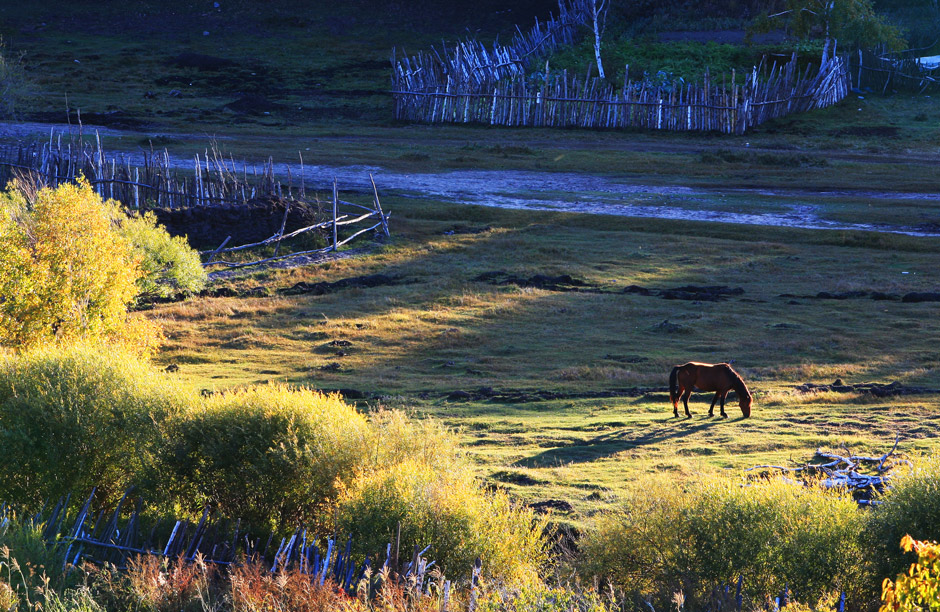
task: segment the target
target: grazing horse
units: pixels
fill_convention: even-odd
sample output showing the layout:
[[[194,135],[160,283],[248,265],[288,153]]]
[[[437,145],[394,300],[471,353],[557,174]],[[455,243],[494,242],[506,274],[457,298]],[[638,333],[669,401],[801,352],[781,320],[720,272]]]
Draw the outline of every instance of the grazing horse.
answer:
[[[703,391],[714,391],[715,395],[709,410],[709,416],[713,416],[713,412],[716,401],[720,400],[720,413],[723,418],[727,418],[724,408],[725,398],[730,390],[734,390],[737,394],[740,407],[745,418],[750,416],[752,397],[740,375],[732,369],[728,363],[712,364],[690,362],[673,368],[670,375],[670,398],[674,407],[674,416],[678,417],[678,404],[680,397],[684,405],[687,418],[692,418],[688,405],[688,400],[694,388]]]

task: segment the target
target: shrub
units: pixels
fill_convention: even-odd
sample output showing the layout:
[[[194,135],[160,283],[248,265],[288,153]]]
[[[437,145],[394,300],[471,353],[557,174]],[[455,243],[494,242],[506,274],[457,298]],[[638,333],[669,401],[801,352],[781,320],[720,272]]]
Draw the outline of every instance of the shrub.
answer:
[[[245,519],[255,526],[289,526],[322,518],[319,511],[335,495],[337,478],[351,478],[362,454],[367,426],[365,419],[336,395],[325,395],[315,391],[277,386],[259,386],[209,396],[197,409],[180,415],[168,424],[167,438],[161,450],[159,474],[155,486],[163,492],[168,487],[188,510],[195,510],[207,503],[214,503],[224,515]]]
[[[12,188],[0,195],[0,295],[5,296],[0,305],[0,344],[22,349],[50,342],[67,343],[84,340],[110,339],[145,350],[155,345],[158,335],[154,329],[141,321],[130,320],[126,311],[138,292],[136,281],[142,274],[132,244],[114,229],[114,220],[119,213],[114,201],[103,202],[86,181],[75,184],[64,184],[55,189],[40,188],[29,203],[23,191]]]
[[[875,558],[881,561],[878,568],[879,576],[893,576],[904,570],[909,565],[897,544],[904,536],[909,535],[916,540],[940,540],[940,456],[917,458],[911,470],[897,474],[893,479],[891,487],[880,497],[881,504],[871,511],[868,531],[872,538],[871,546],[875,552]]]
[[[97,485],[100,499],[111,500],[122,493],[138,472],[148,463],[158,436],[158,423],[185,404],[185,396],[170,385],[167,378],[147,363],[129,354],[93,346],[77,346],[69,348],[49,347],[0,359],[0,443],[4,460],[0,472],[0,500],[35,505],[70,493],[85,494]]]
[[[611,581],[628,592],[651,594],[658,601],[669,601],[673,593],[684,588],[684,579],[690,564],[688,556],[693,546],[685,523],[687,511],[692,502],[691,496],[676,486],[666,485],[661,479],[649,478],[633,487],[621,509],[596,516],[580,541],[581,555],[578,569],[586,577],[600,577]]]
[[[394,541],[397,525],[401,523],[401,541],[404,546],[430,546],[427,556],[435,560],[447,575],[463,579],[469,575],[476,557],[482,557],[485,574],[502,581],[527,583],[536,581],[539,567],[547,560],[546,545],[542,535],[544,525],[526,508],[514,506],[504,494],[484,491],[465,465],[441,471],[418,459],[363,473],[342,492],[337,507],[337,532],[351,535],[359,553],[369,554],[385,550],[386,544]],[[411,554],[406,549],[401,556]]]
[[[901,548],[906,552],[916,551],[917,562],[912,564],[908,572],[899,574],[895,583],[886,578],[883,583],[883,587],[881,612],[933,612],[940,611],[940,546],[935,542],[922,542],[916,541],[906,534],[901,541]]]
[[[715,477],[707,479],[695,492],[681,492],[667,485],[649,486],[631,498],[622,512],[599,519],[584,539],[585,568],[593,575],[606,576],[630,590],[651,593],[663,605],[677,590],[683,590],[693,605],[719,584],[733,584],[742,576],[745,593],[757,599],[778,593],[786,584],[800,601],[815,601],[839,587],[857,601],[871,594],[871,576],[861,544],[864,520],[852,499],[814,487],[801,487],[779,480],[743,485],[739,482]]]
[[[140,264],[143,273],[137,281],[138,290],[142,297],[170,297],[179,293],[194,293],[203,289],[207,280],[207,275],[201,263],[198,252],[191,248],[185,238],[172,236],[161,226],[157,225],[157,218],[151,211],[141,216],[128,216],[120,220],[120,234],[132,244],[141,259]]]

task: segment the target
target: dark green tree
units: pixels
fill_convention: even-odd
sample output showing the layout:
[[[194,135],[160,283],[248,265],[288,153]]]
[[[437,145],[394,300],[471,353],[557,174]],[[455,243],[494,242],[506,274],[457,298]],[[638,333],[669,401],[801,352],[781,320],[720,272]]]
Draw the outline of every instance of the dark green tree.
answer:
[[[828,60],[835,51],[836,41],[845,46],[854,48],[884,45],[893,50],[900,50],[906,44],[899,29],[876,12],[872,0],[785,0],[781,3],[775,3],[777,11],[769,12],[756,21],[754,31],[766,31],[783,26],[795,37],[805,40],[821,40],[823,44],[823,61]]]

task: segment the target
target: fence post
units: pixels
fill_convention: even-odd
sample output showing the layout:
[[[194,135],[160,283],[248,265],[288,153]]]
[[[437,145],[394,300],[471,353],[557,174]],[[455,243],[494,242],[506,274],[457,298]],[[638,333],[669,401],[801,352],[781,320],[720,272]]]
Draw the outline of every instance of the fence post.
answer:
[[[333,243],[332,250],[337,251],[337,219],[338,197],[337,184],[336,179],[334,176],[333,189],[333,216],[332,233]]]

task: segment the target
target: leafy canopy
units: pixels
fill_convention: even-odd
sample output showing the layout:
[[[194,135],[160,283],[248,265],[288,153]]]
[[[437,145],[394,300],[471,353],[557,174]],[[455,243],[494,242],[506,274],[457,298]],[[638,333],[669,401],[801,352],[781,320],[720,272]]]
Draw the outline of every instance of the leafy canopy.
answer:
[[[128,321],[127,307],[138,293],[136,282],[141,275],[139,259],[131,243],[114,229],[114,220],[120,213],[114,201],[103,202],[86,181],[75,184],[64,184],[55,189],[40,188],[29,203],[24,192],[13,185],[0,196],[0,344],[20,349],[51,342],[69,343],[84,339],[125,339],[142,331]]]
[[[49,343],[62,344],[90,341],[116,342],[143,352],[154,348],[160,336],[157,326],[128,313],[128,308],[141,296],[168,296],[175,293],[199,291],[207,280],[197,255],[182,238],[172,238],[151,214],[129,217],[115,200],[104,201],[83,178],[76,183],[30,190],[14,181],[0,196],[0,345],[22,350]]]
[[[883,604],[879,612],[917,612],[940,611],[940,543],[925,541],[916,541],[908,534],[901,539],[901,548],[906,552],[916,551],[918,560],[910,566],[908,572],[899,574],[895,583],[888,578],[884,579],[882,597]]]
[[[767,31],[781,26],[781,22],[798,39],[838,40],[840,44],[852,47],[869,47],[884,45],[893,50],[902,49],[905,43],[900,31],[875,11],[872,0],[784,0],[782,8],[775,2],[777,10],[771,9],[755,23],[754,31]]]

